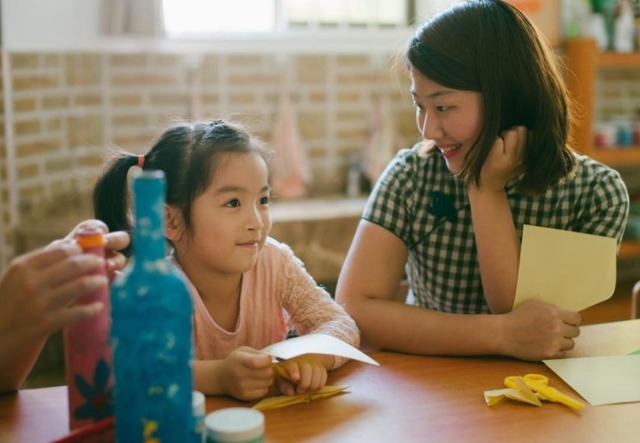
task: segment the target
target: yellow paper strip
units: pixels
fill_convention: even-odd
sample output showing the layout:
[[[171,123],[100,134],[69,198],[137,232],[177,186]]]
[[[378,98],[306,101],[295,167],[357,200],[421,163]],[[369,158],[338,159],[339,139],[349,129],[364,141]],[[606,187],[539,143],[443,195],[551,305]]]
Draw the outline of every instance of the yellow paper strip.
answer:
[[[278,396],[266,398],[253,406],[253,408],[261,411],[280,408],[301,403],[308,403],[313,400],[332,396],[345,391],[349,386],[331,386],[327,385],[317,392],[312,394],[303,394],[292,396]]]

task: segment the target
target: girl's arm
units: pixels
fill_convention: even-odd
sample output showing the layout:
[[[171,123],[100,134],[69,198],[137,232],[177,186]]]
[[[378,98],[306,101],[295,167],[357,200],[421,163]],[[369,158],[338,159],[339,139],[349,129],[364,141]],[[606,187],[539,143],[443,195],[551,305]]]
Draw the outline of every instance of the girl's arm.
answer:
[[[548,304],[536,301],[526,302],[510,313],[502,315],[469,315],[444,313],[393,301],[400,282],[407,257],[407,248],[400,239],[382,227],[366,221],[361,221],[339,278],[336,297],[356,321],[364,341],[378,348],[424,355],[462,355],[503,354],[529,360],[558,357],[562,355],[562,350],[570,349],[573,345],[572,338],[578,335],[579,314],[560,310]]]
[[[332,300],[330,295],[316,283],[306,270],[300,260],[289,250],[282,270],[283,278],[282,303],[284,308],[289,314],[298,333],[302,335],[310,333],[321,333],[333,336],[355,347],[360,347],[360,334],[354,321],[339,304]],[[341,357],[324,359],[327,371],[343,365],[348,360]]]
[[[472,220],[477,249],[478,259],[484,295],[491,312],[495,314],[509,312],[512,308],[516,287],[520,250],[520,242],[513,219],[505,187],[508,181],[516,176],[521,166],[522,153],[526,143],[526,130],[523,126],[506,131],[497,139],[482,169],[480,184],[469,183],[468,190]]]

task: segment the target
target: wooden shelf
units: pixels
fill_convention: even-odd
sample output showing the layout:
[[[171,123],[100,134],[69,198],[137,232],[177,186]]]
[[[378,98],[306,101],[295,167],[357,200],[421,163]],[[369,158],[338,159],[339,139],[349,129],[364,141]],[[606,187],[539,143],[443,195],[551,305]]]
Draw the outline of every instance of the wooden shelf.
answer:
[[[597,160],[610,165],[631,164],[640,164],[640,146],[620,147],[620,149],[597,147],[593,145],[594,135],[596,83],[598,70],[610,68],[625,69],[640,69],[640,52],[625,53],[607,52],[598,52],[595,40],[587,38],[567,39],[565,43],[566,57],[566,72],[565,78],[568,90],[572,97],[579,105],[578,113],[574,118],[571,130],[576,149]]]
[[[600,162],[613,166],[623,165],[640,165],[640,146],[608,147],[594,146],[594,125],[596,117],[595,112],[596,79],[599,70],[612,68],[617,69],[635,69],[640,70],[640,52],[627,53],[605,52],[598,52],[595,40],[586,38],[567,39],[565,45],[566,57],[565,64],[566,68],[565,79],[569,93],[578,104],[578,113],[574,118],[571,130],[576,149]],[[640,257],[640,241],[622,241],[618,255],[620,259],[631,259]]]
[[[596,160],[609,165],[630,164],[640,164],[640,146],[636,145],[631,146],[619,147],[612,147],[608,148],[602,147],[594,147],[587,152],[584,153]]]
[[[640,241],[623,240],[620,246],[618,257],[621,259],[636,257],[640,256]]]
[[[623,53],[609,52],[603,52],[598,54],[596,59],[599,67],[624,68],[636,68],[640,67],[640,52]]]

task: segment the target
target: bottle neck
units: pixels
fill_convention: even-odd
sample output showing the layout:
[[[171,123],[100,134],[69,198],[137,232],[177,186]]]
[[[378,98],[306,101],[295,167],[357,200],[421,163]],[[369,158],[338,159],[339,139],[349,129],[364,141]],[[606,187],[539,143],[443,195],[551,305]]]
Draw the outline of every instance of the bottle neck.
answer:
[[[140,266],[143,262],[160,260],[166,257],[166,245],[164,223],[165,184],[163,175],[157,171],[143,171],[141,175],[134,180],[133,188],[134,192],[134,210],[135,217],[133,241],[133,251],[136,263]]]

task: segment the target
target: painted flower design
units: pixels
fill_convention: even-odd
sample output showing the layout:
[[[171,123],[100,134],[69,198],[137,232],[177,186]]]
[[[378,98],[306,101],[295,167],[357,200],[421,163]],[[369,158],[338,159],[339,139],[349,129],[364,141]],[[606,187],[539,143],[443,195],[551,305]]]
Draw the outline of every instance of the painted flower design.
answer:
[[[81,375],[75,373],[75,379],[78,390],[85,401],[85,403],[77,407],[73,412],[74,417],[80,419],[90,419],[97,421],[109,417],[113,415],[113,388],[109,385],[110,371],[108,364],[101,358],[95,368],[93,376],[93,385],[83,379]]]

